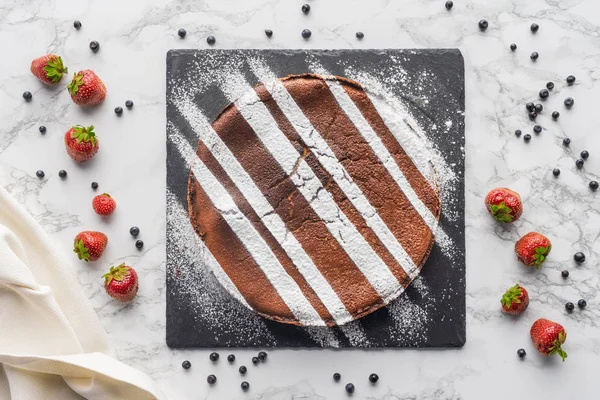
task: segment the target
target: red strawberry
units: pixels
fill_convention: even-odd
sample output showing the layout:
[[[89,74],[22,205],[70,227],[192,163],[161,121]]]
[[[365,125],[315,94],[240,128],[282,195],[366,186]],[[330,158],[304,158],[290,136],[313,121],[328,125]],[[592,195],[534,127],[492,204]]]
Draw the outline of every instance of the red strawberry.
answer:
[[[521,216],[523,209],[521,199],[519,194],[507,188],[497,188],[490,191],[485,198],[485,203],[486,207],[492,216],[497,220],[501,222],[508,223],[515,221]]]
[[[67,131],[64,137],[64,140],[67,152],[71,158],[77,162],[83,162],[92,158],[97,152],[99,148],[99,143],[95,133],[93,130],[95,126],[84,127],[80,125],[76,125]]]
[[[102,276],[105,280],[104,286],[107,293],[116,300],[123,302],[128,302],[132,300],[137,293],[139,285],[138,284],[138,277],[136,271],[123,263],[115,267],[111,267],[109,272]]]
[[[104,84],[96,74],[91,70],[84,70],[75,74],[72,80],[67,87],[72,99],[76,104],[84,106],[91,106],[99,104],[103,102],[106,96],[106,88]]]
[[[77,254],[80,260],[82,259],[86,261],[86,262],[98,260],[102,255],[108,241],[107,237],[103,232],[87,231],[82,231],[74,238],[74,247],[73,251]]]
[[[545,260],[550,252],[552,247],[550,240],[542,234],[535,232],[530,232],[517,241],[515,245],[515,252],[517,255],[519,261],[528,266],[534,266],[538,269]]]
[[[57,83],[61,80],[62,76],[68,72],[68,68],[64,66],[61,57],[54,54],[48,54],[37,58],[32,61],[30,69],[33,74],[43,83],[48,85],[52,85]]]
[[[522,313],[528,307],[529,303],[529,298],[528,293],[526,289],[517,284],[516,285],[508,289],[502,297],[501,299],[502,309],[505,312],[512,315],[518,315]]]
[[[97,214],[106,216],[111,215],[114,211],[116,207],[116,202],[108,193],[104,193],[99,195],[95,196],[92,202],[92,206]]]
[[[530,336],[535,346],[539,352],[545,355],[552,355],[559,354],[564,362],[567,357],[567,353],[561,347],[566,340],[567,334],[563,326],[552,321],[543,318],[535,321],[530,330]]]

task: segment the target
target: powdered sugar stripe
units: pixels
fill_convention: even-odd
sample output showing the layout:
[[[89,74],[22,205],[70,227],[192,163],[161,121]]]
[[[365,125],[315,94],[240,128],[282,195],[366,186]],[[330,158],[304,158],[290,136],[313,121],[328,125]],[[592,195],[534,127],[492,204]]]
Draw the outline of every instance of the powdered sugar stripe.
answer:
[[[334,76],[325,77],[325,81],[336,100],[343,111],[348,116],[359,132],[367,142],[383,165],[429,228],[434,235],[438,224],[438,220],[418,196],[397,164],[395,160],[374,130],[344,89]]]
[[[437,190],[438,178],[431,165],[432,160],[441,161],[436,155],[428,140],[426,135],[401,101],[390,93],[378,79],[364,72],[356,72],[351,69],[345,69],[346,76],[361,83],[373,105],[390,131],[422,174],[427,178],[433,189]],[[439,167],[445,163],[436,162],[436,167]],[[446,174],[452,171],[445,171]]]
[[[281,131],[276,121],[254,91],[243,79],[240,75],[232,75],[231,80],[238,89],[241,84],[247,89],[242,97],[234,101],[238,110],[250,125],[265,147],[290,177],[301,193],[311,205],[331,233],[354,262],[382,299],[386,303],[398,296],[404,289],[386,265],[374,251],[339,207],[331,195],[323,186],[312,170]],[[229,89],[227,84],[221,87],[229,98],[237,93]]]
[[[445,210],[449,196],[453,194],[454,183],[457,179],[455,172],[446,162],[443,155],[436,149],[418,123],[407,109],[403,102],[393,95],[390,91],[380,80],[365,71],[357,71],[349,67],[344,70],[347,77],[359,82],[366,92],[371,102],[392,134],[434,190],[441,190],[442,213]],[[449,254],[453,251],[455,244],[439,224],[434,234],[436,244],[442,249],[444,254]],[[432,161],[437,169],[432,169]]]
[[[296,283],[286,272],[268,245],[237,206],[226,190],[197,156],[195,152],[186,140],[172,126],[173,130],[168,139],[174,144],[199,183],[202,187],[212,203],[232,229],[252,257],[260,267],[273,287],[300,323],[308,325],[326,325],[319,315],[306,298]]]
[[[418,268],[399,242],[360,189],[352,179],[349,173],[339,161],[332,150],[322,136],[317,131],[285,88],[282,82],[278,79],[272,79],[273,74],[268,71],[266,67],[257,61],[252,61],[250,64],[252,69],[263,82],[267,89],[296,131],[315,155],[321,164],[333,178],[357,210],[361,213],[367,224],[396,259],[411,279],[418,274]]]
[[[266,228],[270,231],[293,262],[297,269],[325,306],[338,325],[342,325],[353,319],[352,315],[348,312],[336,293],[323,276],[292,233],[287,228],[285,224],[246,171],[214,130],[199,108],[189,99],[180,100],[175,105],[180,113],[189,123],[198,137],[206,146],[250,204],[261,219]]]
[[[167,189],[167,196],[170,200],[173,208],[174,208],[173,212],[180,216],[185,222],[185,227],[180,226],[178,229],[185,229],[185,234],[193,237],[200,253],[203,255],[203,263],[208,266],[209,270],[213,273],[219,283],[237,300],[248,309],[253,310],[235,285],[228,276],[205,244],[197,234],[191,225],[187,216],[187,211],[175,200],[175,196]]]

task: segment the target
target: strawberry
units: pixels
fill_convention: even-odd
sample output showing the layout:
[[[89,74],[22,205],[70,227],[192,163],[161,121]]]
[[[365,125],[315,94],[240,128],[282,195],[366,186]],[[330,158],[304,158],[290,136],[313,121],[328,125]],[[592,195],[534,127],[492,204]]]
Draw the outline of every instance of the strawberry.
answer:
[[[128,302],[132,300],[137,293],[139,285],[138,284],[138,275],[134,269],[122,263],[116,267],[112,266],[109,272],[102,276],[105,280],[104,287],[107,293],[116,300],[123,302]]]
[[[30,69],[33,74],[43,83],[48,85],[52,85],[57,83],[61,80],[62,76],[68,72],[68,68],[64,66],[61,57],[54,54],[48,54],[37,58],[32,61]]]
[[[98,260],[102,255],[108,241],[107,237],[103,232],[89,231],[82,231],[74,238],[74,247],[73,251],[77,254],[80,260],[82,259],[86,261],[86,262]]]
[[[566,340],[567,334],[563,326],[555,322],[543,318],[535,321],[530,330],[530,336],[535,346],[539,352],[545,355],[550,355],[559,354],[563,361],[567,358],[567,354],[561,347]]]
[[[529,303],[529,298],[528,293],[526,289],[517,284],[510,288],[509,288],[501,298],[502,310],[507,313],[513,315],[518,315],[522,313],[528,307]]]
[[[67,87],[72,99],[76,104],[84,106],[91,106],[99,104],[103,102],[106,96],[106,88],[104,84],[96,74],[91,70],[84,70],[74,74],[72,81],[67,85]]]
[[[116,202],[108,193],[104,193],[99,195],[95,196],[92,202],[92,206],[97,214],[106,216],[111,215],[114,211],[116,207]]]
[[[93,130],[94,126],[85,127],[80,125],[72,126],[65,134],[64,139],[66,150],[70,157],[77,162],[83,162],[92,158],[97,152],[99,148],[99,143],[95,133]]]
[[[515,221],[521,216],[523,209],[521,199],[519,194],[507,188],[497,188],[490,191],[485,198],[485,203],[486,207],[492,216],[497,220],[501,222],[508,223]]]
[[[515,252],[517,255],[519,261],[528,266],[534,266],[539,269],[541,265],[544,262],[551,250],[552,246],[550,240],[542,234],[535,232],[530,232],[517,241],[515,245]]]

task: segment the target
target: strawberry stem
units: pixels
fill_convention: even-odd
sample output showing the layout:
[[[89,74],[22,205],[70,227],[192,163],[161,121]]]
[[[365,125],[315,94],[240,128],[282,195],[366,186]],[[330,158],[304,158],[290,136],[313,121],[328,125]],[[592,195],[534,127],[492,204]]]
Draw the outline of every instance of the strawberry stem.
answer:
[[[68,68],[63,65],[63,62],[60,56],[55,56],[47,62],[46,66],[43,67],[43,69],[46,73],[46,77],[55,83],[59,81],[62,77],[62,76],[68,72]]]

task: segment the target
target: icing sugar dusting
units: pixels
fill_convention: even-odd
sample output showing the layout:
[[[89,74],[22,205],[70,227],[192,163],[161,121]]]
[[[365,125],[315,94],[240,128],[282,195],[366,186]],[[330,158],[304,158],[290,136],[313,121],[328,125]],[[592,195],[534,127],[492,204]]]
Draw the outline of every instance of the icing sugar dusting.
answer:
[[[171,272],[173,283],[171,290],[175,290],[188,300],[187,304],[192,310],[196,318],[201,315],[203,320],[209,321],[215,334],[215,339],[237,337],[244,338],[244,342],[252,344],[257,338],[262,341],[266,339],[275,345],[275,340],[269,333],[263,319],[232,296],[237,290],[223,289],[228,286],[227,280],[219,280],[210,267],[212,258],[209,251],[196,234],[189,220],[187,212],[171,192],[167,190],[167,222],[169,226],[169,234],[167,238],[167,244],[169,251],[169,257],[167,267]],[[229,340],[222,343],[224,345],[237,345]],[[245,324],[237,323],[242,318]]]

